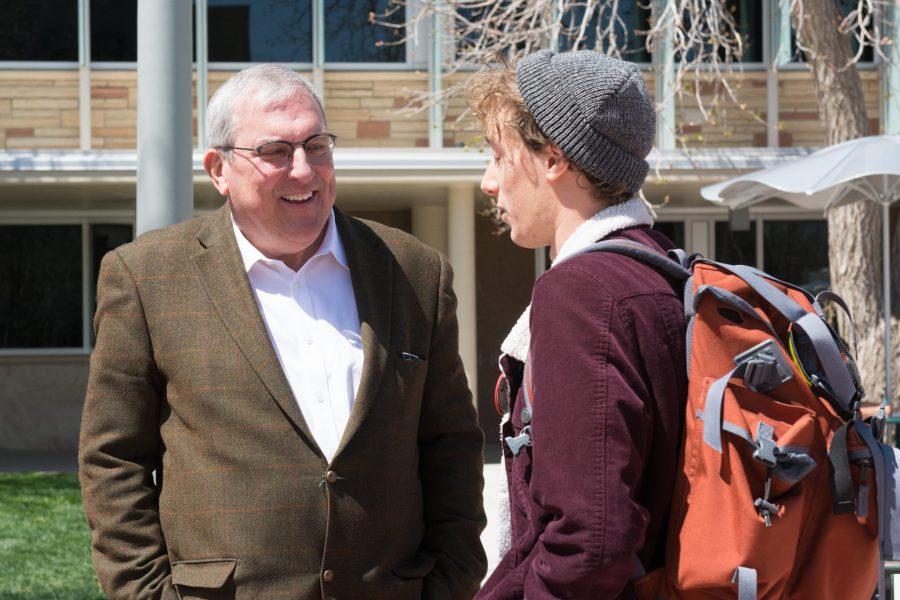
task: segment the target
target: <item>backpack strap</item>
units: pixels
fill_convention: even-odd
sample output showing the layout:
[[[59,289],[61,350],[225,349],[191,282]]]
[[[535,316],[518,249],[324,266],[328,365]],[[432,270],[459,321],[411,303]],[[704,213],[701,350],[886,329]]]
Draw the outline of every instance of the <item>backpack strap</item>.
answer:
[[[560,264],[575,257],[592,252],[601,251],[610,252],[630,257],[652,267],[670,277],[679,281],[687,280],[692,274],[681,262],[689,260],[683,249],[680,255],[675,251],[676,260],[660,253],[641,243],[625,239],[613,239],[596,242],[583,248],[555,264]]]
[[[740,278],[752,289],[764,299],[794,325],[800,328],[808,337],[828,380],[828,390],[845,414],[853,414],[860,399],[857,387],[854,383],[849,370],[842,360],[839,349],[828,327],[819,315],[814,312],[810,313],[787,295],[770,284],[753,269],[742,265],[730,265],[714,262],[710,263]]]
[[[853,340],[854,353],[858,352],[856,328],[848,307],[842,297],[832,291],[826,290],[816,294],[813,305],[819,315],[824,317],[822,305],[822,301],[829,301],[834,303],[842,309],[849,323]]]
[[[738,588],[738,600],[757,600],[757,571],[751,568],[740,566],[733,572],[732,583],[736,584]]]
[[[889,505],[895,502],[889,502],[886,486],[886,456],[881,444],[874,437],[869,426],[856,418],[851,423],[871,453],[876,481],[876,502],[878,518],[878,540],[879,556],[878,595],[879,599],[885,599],[885,578],[884,567],[885,557],[884,538],[889,537],[893,541],[890,533],[886,537],[885,532],[891,525],[889,516],[891,511]]]
[[[530,422],[533,414],[532,402],[533,390],[531,361],[529,352],[524,365],[524,373],[522,386],[523,398],[525,405],[521,412],[520,417],[524,425],[519,435],[506,437],[504,441],[510,449],[511,453],[515,456],[525,447],[532,446],[533,442],[530,434],[531,430]]]

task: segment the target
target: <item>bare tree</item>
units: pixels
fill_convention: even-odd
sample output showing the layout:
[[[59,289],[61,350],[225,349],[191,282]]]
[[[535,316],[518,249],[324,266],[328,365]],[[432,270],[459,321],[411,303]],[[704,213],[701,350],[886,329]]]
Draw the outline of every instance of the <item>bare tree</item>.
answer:
[[[593,49],[622,58],[643,63],[652,52],[670,42],[674,56],[674,91],[682,102],[693,101],[705,120],[728,118],[720,109],[726,99],[744,110],[735,82],[749,44],[762,43],[743,32],[736,16],[740,3],[729,0],[419,0],[412,4],[405,31],[413,31],[436,14],[452,34],[453,50],[444,60],[443,69],[448,75],[478,67],[499,53],[513,57],[542,48]],[[819,113],[829,145],[868,134],[868,124],[861,81],[856,66],[868,47],[884,61],[883,47],[891,43],[891,27],[882,16],[887,0],[780,0],[782,8],[790,11],[797,46],[813,75]],[[884,394],[882,330],[880,213],[876,206],[866,201],[828,210],[829,256],[832,287],[844,297],[855,317],[860,341],[857,355],[869,401],[879,401]],[[411,94],[410,110],[421,110],[433,102],[443,102],[461,91],[464,81],[445,87],[436,98],[425,90]],[[390,0],[388,15],[405,8],[406,0]],[[900,298],[900,278],[893,278],[893,297]],[[900,340],[897,313],[894,309],[894,340]],[[373,20],[393,27],[383,15],[372,15]],[[900,374],[895,372],[894,389],[900,389]],[[900,238],[900,223],[893,240]]]
[[[799,44],[813,73],[820,118],[825,127],[827,144],[833,144],[868,135],[868,124],[860,76],[855,66],[865,47],[872,47],[886,60],[880,49],[891,39],[882,30],[892,26],[878,18],[881,4],[868,0],[861,0],[846,16],[834,0],[791,0],[791,15]],[[829,235],[829,258],[832,288],[845,298],[855,319],[859,337],[858,357],[865,387],[871,401],[880,401],[884,394],[884,368],[883,327],[892,326],[894,344],[898,339],[897,310],[892,310],[892,325],[885,324],[883,317],[883,298],[879,292],[882,280],[881,209],[872,202],[857,202],[849,205],[831,208],[827,213]],[[892,296],[900,292],[900,281],[895,277],[892,282]],[[851,42],[855,38],[858,49],[853,53]],[[896,372],[892,389],[898,389]],[[897,240],[900,229],[896,229],[892,237]]]

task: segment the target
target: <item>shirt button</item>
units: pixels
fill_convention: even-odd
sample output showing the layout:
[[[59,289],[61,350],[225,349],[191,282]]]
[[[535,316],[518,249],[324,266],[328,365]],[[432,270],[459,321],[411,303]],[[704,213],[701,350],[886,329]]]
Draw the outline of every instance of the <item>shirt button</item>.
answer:
[[[311,336],[307,335],[305,338],[305,341],[307,345],[312,345],[313,343],[313,339]]]
[[[334,572],[330,569],[326,569],[322,574],[322,579],[327,583],[331,583],[334,579]]]
[[[316,395],[316,399],[318,403],[322,404],[324,401],[324,396],[320,393]]]
[[[338,479],[338,477],[335,471],[331,470],[328,470],[325,476],[326,481],[330,484],[335,484]],[[330,571],[326,571],[326,573],[328,572]]]

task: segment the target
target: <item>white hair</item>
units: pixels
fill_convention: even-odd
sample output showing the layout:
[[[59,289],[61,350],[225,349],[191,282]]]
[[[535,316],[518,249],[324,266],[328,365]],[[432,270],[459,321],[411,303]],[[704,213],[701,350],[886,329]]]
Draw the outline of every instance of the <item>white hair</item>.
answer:
[[[237,125],[234,120],[234,115],[240,104],[249,94],[256,94],[258,99],[267,104],[279,103],[295,95],[305,93],[314,99],[324,119],[325,115],[321,98],[309,80],[302,75],[285,67],[275,64],[265,63],[244,69],[227,80],[213,95],[209,102],[206,117],[206,124],[208,147],[214,148],[232,145]]]

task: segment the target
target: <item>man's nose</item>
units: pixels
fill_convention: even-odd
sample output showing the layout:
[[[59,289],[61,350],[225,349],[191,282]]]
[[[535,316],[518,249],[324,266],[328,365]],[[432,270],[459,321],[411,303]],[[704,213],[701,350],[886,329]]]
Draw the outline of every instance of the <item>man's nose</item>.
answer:
[[[498,194],[498,190],[499,186],[496,178],[492,172],[492,169],[488,168],[482,178],[480,188],[484,194],[490,197],[496,197]]]
[[[292,178],[301,180],[308,179],[313,174],[313,170],[308,161],[305,151],[302,147],[299,147],[294,150],[291,161],[290,168],[290,175]]]

